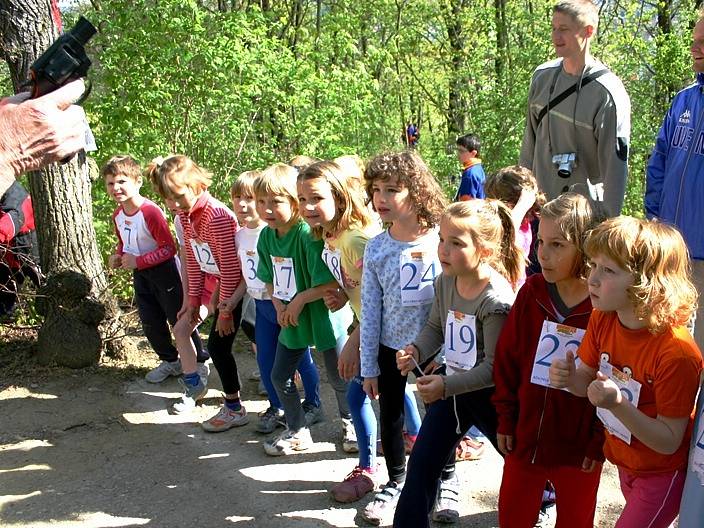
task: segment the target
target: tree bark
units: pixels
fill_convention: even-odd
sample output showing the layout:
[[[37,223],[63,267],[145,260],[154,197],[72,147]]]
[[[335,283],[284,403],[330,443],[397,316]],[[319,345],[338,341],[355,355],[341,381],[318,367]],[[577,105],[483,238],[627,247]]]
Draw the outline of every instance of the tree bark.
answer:
[[[108,288],[92,220],[91,180],[89,167],[85,155],[81,153],[66,164],[52,166],[29,175],[29,186],[33,201],[42,268],[48,279],[38,302],[38,311],[46,317],[39,333],[38,360],[43,363],[55,362],[61,365],[77,368],[97,363],[102,350],[112,356],[120,356],[124,343],[120,337],[124,332],[119,319],[120,311]],[[0,0],[0,43],[10,70],[15,91],[20,91],[33,61],[59,36],[52,14],[52,0]]]

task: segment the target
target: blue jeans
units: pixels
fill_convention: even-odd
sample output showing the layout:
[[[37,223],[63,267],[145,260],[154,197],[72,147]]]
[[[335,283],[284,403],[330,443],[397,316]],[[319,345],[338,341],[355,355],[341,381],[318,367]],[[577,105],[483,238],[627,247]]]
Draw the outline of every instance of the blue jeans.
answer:
[[[283,408],[281,402],[272,382],[271,375],[275,359],[279,333],[281,329],[277,322],[276,312],[271,300],[255,300],[256,312],[255,335],[255,342],[257,346],[257,352],[256,357],[261,376],[262,382],[267,391],[270,406],[277,409]],[[300,374],[305,394],[305,404],[320,407],[319,388],[319,372],[313,360],[309,349],[305,349],[298,363],[297,369]],[[289,379],[287,390],[297,393],[297,389],[294,383]]]
[[[298,349],[290,349],[279,342],[277,348],[276,355],[271,375],[271,379],[282,404],[289,429],[293,431],[297,431],[305,426],[305,414],[298,394],[286,390],[287,384],[293,374],[300,359],[308,348]],[[321,352],[326,370],[329,383],[335,392],[339,413],[342,418],[350,418],[350,412],[346,397],[348,385],[339,375],[337,367],[337,358],[346,341],[347,336],[341,336],[338,340],[335,348],[327,350]]]
[[[376,464],[376,451],[378,427],[376,416],[371,405],[371,401],[363,389],[363,378],[356,376],[351,380],[347,393],[347,399],[356,433],[359,450],[359,466],[363,468],[374,468]],[[417,436],[421,425],[421,421],[415,396],[410,385],[407,385],[404,396],[405,418],[405,424],[406,432],[413,436]]]

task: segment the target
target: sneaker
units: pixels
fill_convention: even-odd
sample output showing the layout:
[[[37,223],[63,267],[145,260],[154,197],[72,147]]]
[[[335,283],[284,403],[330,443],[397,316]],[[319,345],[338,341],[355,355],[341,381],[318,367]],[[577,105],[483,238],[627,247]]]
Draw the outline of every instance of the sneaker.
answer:
[[[264,384],[261,380],[259,380],[258,385],[258,394],[261,396],[267,397],[268,396],[268,392]]]
[[[249,417],[244,406],[241,406],[240,410],[236,411],[232,410],[225,404],[223,405],[216,415],[212,417],[208,420],[201,423],[202,428],[208,432],[222,432],[234,427],[238,427],[246,425],[249,421]]]
[[[456,449],[456,462],[479,460],[483,455],[485,448],[484,442],[479,441],[469,436],[464,436],[461,440]]]
[[[171,362],[162,360],[158,366],[148,372],[145,376],[145,380],[150,383],[161,383],[171,376],[179,376],[182,374],[182,370],[180,360],[176,360]]]
[[[557,518],[555,502],[551,501],[543,501],[534,527],[537,528],[554,527]]]
[[[343,436],[342,447],[344,452],[349,453],[355,453],[359,452],[359,448],[357,442],[356,431],[353,424],[351,418],[342,418],[342,428]]]
[[[267,410],[259,414],[259,421],[256,426],[256,431],[260,433],[269,434],[273,433],[278,426],[285,427],[284,411],[270,406]]]
[[[371,468],[362,468],[357,465],[350,474],[348,474],[342,482],[336,485],[331,489],[331,493],[335,501],[342,503],[350,503],[359,500],[376,487],[374,479],[375,472],[372,471]]]
[[[393,513],[403,487],[403,483],[397,483],[393,481],[388,481],[374,497],[372,501],[363,509],[362,514],[363,519],[373,525],[378,526],[387,516],[391,516]]]
[[[312,446],[313,442],[308,428],[305,427],[296,432],[291,431],[288,428],[281,433],[264,442],[263,446],[266,453],[271,456],[276,456],[289,455],[298,452],[307,450]]]
[[[202,381],[204,385],[208,385],[208,381],[210,372],[210,366],[206,363],[197,363],[197,372]]]
[[[324,416],[323,411],[321,406],[308,405],[304,405],[305,421],[306,427],[309,427],[324,420]]]
[[[459,484],[457,476],[453,475],[449,480],[441,480],[437,494],[432,514],[432,520],[437,522],[450,524],[458,522],[459,518],[458,506],[459,500]]]
[[[182,377],[178,379],[179,383],[183,390],[183,394],[180,400],[172,406],[172,413],[177,414],[181,414],[189,412],[196,407],[198,400],[202,399],[207,394],[207,388],[200,378],[198,385],[194,386],[186,384]]]

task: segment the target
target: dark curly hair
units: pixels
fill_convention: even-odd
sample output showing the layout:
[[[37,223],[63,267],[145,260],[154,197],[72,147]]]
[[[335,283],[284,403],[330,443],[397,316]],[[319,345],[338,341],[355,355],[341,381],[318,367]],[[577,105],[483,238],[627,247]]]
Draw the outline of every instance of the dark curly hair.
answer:
[[[409,190],[409,197],[418,216],[419,223],[426,228],[437,226],[447,203],[442,190],[424,160],[414,151],[409,150],[397,153],[387,153],[378,155],[371,159],[366,168],[364,174],[365,186],[369,199],[373,200],[373,182],[378,181],[388,181],[394,179]]]

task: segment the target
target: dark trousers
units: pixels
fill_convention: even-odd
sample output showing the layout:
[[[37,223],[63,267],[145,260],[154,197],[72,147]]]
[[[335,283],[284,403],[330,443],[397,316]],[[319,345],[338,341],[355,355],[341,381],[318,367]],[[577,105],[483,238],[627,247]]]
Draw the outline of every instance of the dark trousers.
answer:
[[[12,269],[4,262],[0,261],[0,316],[13,313],[17,299],[17,292],[26,278],[20,269]]]
[[[429,515],[433,507],[441,474],[450,456],[454,457],[455,446],[469,428],[475,426],[497,447],[496,435],[497,419],[495,410],[490,400],[495,388],[491,387],[459,395],[455,397],[435,402],[429,406],[416,441],[410,456],[405,484],[395,511],[394,526],[406,528],[429,527]]]
[[[232,352],[232,348],[240,323],[242,307],[242,300],[232,312],[234,324],[234,331],[228,335],[224,336],[220,336],[216,328],[216,324],[219,314],[217,309],[213,315],[213,319],[211,328],[208,339],[208,349],[214,365],[220,377],[224,394],[233,394],[239,392],[241,388],[241,384],[238,372],[237,364]]]
[[[133,283],[137,306],[144,334],[152,347],[161,360],[171,362],[178,360],[178,352],[173,342],[169,323],[173,326],[176,322],[176,316],[182,305],[183,295],[181,279],[174,258],[156,266],[142,270],[133,270]],[[209,357],[203,346],[197,330],[191,335],[196,349],[198,362],[205,362]]]
[[[380,431],[381,441],[388,473],[390,481],[401,482],[405,479],[406,471],[406,465],[405,446],[403,438],[405,388],[407,381],[407,376],[402,376],[396,365],[396,350],[379,344],[378,361],[380,372],[378,379],[380,415]]]

